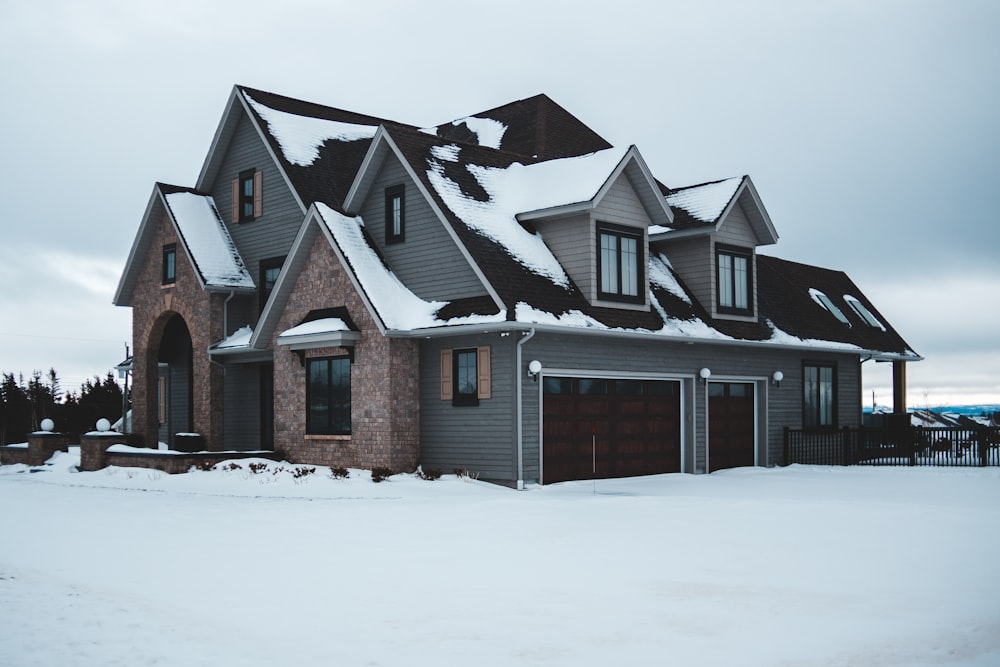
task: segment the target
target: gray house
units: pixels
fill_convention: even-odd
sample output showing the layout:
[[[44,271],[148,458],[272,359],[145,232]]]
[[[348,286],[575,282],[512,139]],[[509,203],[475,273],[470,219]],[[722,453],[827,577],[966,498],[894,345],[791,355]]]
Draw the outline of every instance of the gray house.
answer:
[[[295,462],[354,467],[459,469],[507,485],[780,464],[782,428],[832,429],[861,424],[861,368],[865,362],[893,362],[896,410],[905,411],[905,363],[920,359],[845,273],[760,255],[757,248],[776,243],[778,234],[749,176],[672,189],[654,178],[637,147],[615,148],[544,94],[433,127],[421,128],[236,86],[194,187],[155,184],[114,301],[133,310],[134,428],[151,444],[196,431],[210,450],[276,449]]]

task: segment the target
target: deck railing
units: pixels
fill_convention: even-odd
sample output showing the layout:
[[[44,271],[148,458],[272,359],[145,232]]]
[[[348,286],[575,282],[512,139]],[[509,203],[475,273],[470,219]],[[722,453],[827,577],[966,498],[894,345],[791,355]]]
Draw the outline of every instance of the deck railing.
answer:
[[[784,464],[851,465],[1000,466],[1000,426],[963,427],[904,427],[892,428],[845,428],[834,430],[804,430],[784,429]]]

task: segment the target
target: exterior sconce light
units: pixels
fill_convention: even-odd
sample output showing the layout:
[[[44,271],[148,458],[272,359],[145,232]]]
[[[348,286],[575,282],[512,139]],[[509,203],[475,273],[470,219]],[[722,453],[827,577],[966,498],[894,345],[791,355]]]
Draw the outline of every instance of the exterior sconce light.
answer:
[[[704,367],[700,369],[699,374],[700,381],[703,383],[707,381],[711,376],[711,371],[708,367]]]
[[[542,370],[542,365],[540,361],[536,360],[533,360],[529,362],[527,370],[528,376],[537,382],[538,376]]]
[[[771,377],[772,382],[776,387],[780,387],[780,384],[783,379],[783,372],[779,370],[775,370]]]

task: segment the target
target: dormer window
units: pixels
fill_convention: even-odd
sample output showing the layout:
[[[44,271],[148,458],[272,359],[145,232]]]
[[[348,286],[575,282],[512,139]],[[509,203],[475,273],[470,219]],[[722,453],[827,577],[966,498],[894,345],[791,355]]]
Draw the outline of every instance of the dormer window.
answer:
[[[397,185],[385,189],[385,235],[386,243],[396,243],[404,241],[405,235],[405,224],[404,185]]]
[[[733,314],[749,314],[752,309],[752,254],[749,250],[723,246],[717,246],[717,305],[719,312]]]
[[[618,301],[641,302],[643,298],[642,286],[644,282],[644,274],[642,270],[644,256],[641,232],[623,227],[608,225],[603,225],[598,228],[598,270],[600,279],[599,290],[599,297]]]

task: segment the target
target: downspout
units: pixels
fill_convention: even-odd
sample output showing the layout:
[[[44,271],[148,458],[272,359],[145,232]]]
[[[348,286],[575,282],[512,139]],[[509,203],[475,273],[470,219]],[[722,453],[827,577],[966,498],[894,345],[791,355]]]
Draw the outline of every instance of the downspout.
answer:
[[[523,399],[522,357],[522,346],[535,335],[535,328],[531,327],[528,332],[519,339],[516,345],[515,363],[516,409],[517,474],[517,490],[524,490],[523,437],[523,412],[522,403]]]
[[[223,340],[228,336],[229,324],[228,309],[229,303],[235,296],[235,291],[231,290],[228,295],[223,304]],[[210,364],[217,366],[225,373],[226,369],[224,365],[212,358],[211,351],[211,343],[207,351]]]

